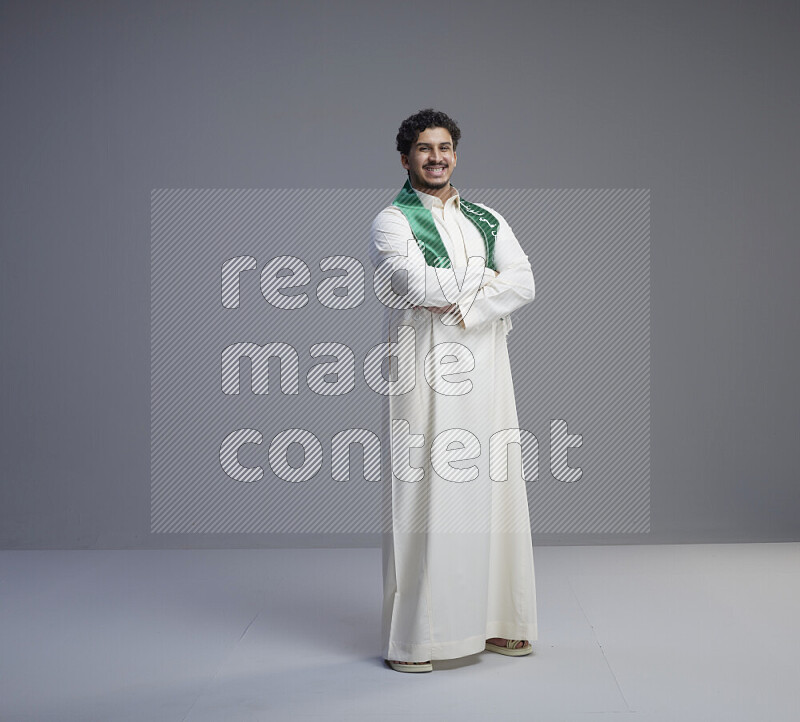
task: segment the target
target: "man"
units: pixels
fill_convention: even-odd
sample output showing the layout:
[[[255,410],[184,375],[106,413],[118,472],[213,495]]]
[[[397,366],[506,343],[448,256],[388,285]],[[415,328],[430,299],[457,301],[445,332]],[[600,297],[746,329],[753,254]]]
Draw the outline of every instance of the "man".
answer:
[[[407,181],[395,200],[372,221],[370,252],[376,271],[376,290],[387,307],[389,354],[397,356],[398,368],[411,368],[411,380],[390,381],[384,437],[391,449],[391,470],[384,466],[385,509],[391,517],[383,532],[383,597],[382,631],[383,657],[395,671],[432,671],[432,660],[450,659],[489,650],[512,656],[530,655],[537,630],[533,558],[525,482],[521,475],[510,473],[507,450],[517,448],[520,439],[506,339],[512,311],[534,300],[535,286],[530,264],[504,217],[481,203],[468,203],[449,182],[456,165],[460,129],[446,114],[427,108],[402,122],[396,140]],[[408,292],[399,303],[391,279],[397,269],[404,269]]]

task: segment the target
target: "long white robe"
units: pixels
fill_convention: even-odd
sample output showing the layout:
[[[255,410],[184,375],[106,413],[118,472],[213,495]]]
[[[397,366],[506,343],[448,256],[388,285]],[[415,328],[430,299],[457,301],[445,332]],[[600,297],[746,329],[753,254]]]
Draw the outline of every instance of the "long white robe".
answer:
[[[506,336],[511,327],[510,312],[533,300],[535,289],[530,262],[503,216],[484,205],[499,222],[495,244],[496,275],[487,268],[469,293],[467,282],[459,291],[470,257],[486,258],[484,238],[458,208],[460,199],[456,190],[445,203],[435,196],[415,191],[432,215],[453,266],[442,270],[427,266],[403,212],[389,205],[373,221],[370,254],[375,266],[390,257],[403,256],[414,272],[408,274],[408,289],[423,293],[415,308],[386,310],[389,352],[399,356],[395,370],[414,368],[414,386],[409,392],[386,396],[383,419],[383,484],[385,493],[383,543],[382,654],[387,660],[420,661],[457,658],[483,651],[487,638],[538,639],[532,545],[525,484],[518,445],[519,440],[518,423]],[[398,341],[401,326],[413,327],[413,355]],[[424,308],[447,306],[456,298],[458,310],[445,315]]]

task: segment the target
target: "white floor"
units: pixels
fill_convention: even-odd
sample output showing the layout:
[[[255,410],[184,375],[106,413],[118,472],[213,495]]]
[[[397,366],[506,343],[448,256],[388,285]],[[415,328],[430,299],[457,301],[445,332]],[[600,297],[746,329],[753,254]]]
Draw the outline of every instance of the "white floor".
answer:
[[[425,720],[648,721],[788,721],[800,720],[800,618],[800,543],[783,544],[538,547],[534,549],[540,631],[534,655],[517,659],[486,653],[435,664],[432,674],[405,674],[392,671],[380,658],[380,549],[128,551],[0,551],[0,720],[227,722],[250,720],[372,720],[380,718]]]

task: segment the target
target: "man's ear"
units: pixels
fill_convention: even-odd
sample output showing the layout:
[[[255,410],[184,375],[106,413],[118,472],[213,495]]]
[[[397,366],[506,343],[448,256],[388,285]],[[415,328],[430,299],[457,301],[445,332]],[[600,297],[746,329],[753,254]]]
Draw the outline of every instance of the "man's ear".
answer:
[[[407,170],[410,170],[410,165],[408,161],[408,156],[405,154],[401,154],[400,157],[403,168]]]

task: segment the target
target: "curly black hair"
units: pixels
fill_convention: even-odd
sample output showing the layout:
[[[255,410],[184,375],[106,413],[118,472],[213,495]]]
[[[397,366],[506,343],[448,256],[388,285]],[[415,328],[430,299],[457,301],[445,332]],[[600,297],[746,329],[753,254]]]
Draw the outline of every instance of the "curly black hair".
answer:
[[[396,148],[401,154],[408,155],[412,145],[417,139],[420,133],[428,128],[441,127],[449,131],[453,142],[453,150],[456,150],[461,134],[460,130],[456,122],[444,113],[428,108],[419,111],[402,122],[396,137]]]

